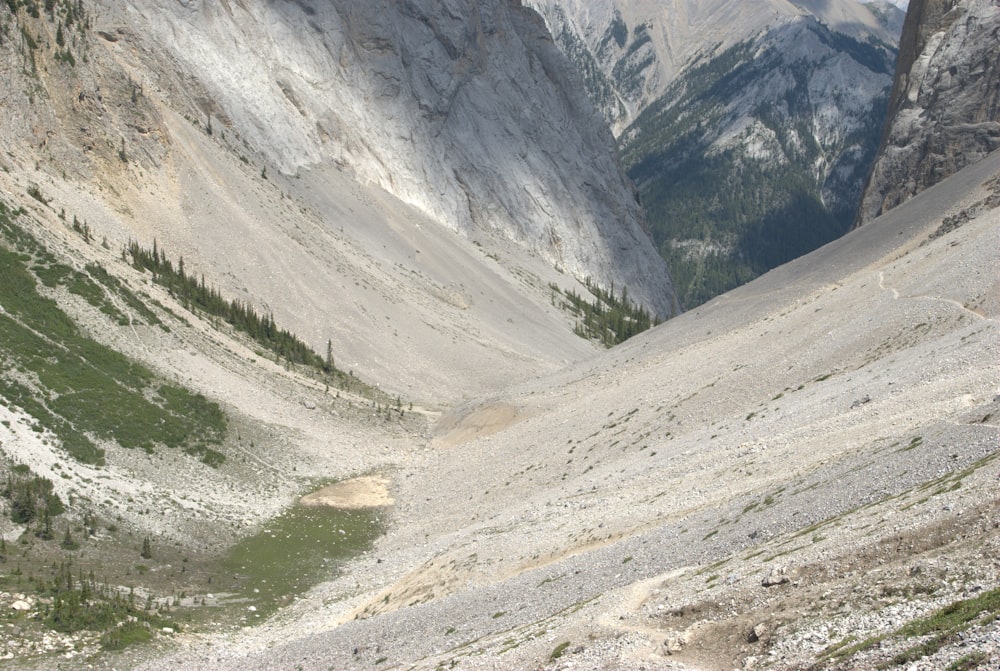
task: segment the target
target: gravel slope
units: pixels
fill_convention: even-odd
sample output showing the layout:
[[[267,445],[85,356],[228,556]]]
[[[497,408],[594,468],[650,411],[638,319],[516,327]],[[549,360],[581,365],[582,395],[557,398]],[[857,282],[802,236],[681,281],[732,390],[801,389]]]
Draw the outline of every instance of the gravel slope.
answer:
[[[170,330],[115,327],[80,303],[72,311],[99,339],[225,405],[240,436],[227,445],[227,466],[213,471],[171,453],[151,457],[112,449],[100,475],[77,467],[68,479],[53,471],[60,456],[30,433],[17,413],[4,412],[3,449],[69,491],[100,501],[126,522],[188,547],[219,545],[256,528],[294,500],[311,480],[376,473],[391,480],[391,526],[370,552],[259,627],[177,636],[173,643],[94,662],[95,667],[164,669],[379,668],[539,668],[562,642],[571,643],[551,665],[578,668],[795,668],[850,631],[862,637],[997,583],[998,319],[1000,304],[996,256],[1000,211],[992,204],[1000,158],[995,153],[849,236],[604,354],[572,334],[571,319],[552,306],[547,283],[566,279],[538,258],[494,238],[464,241],[377,189],[361,186],[334,168],[265,179],[259,166],[173,112],[167,83],[148,84],[140,105],[150,156],[117,159],[118,135],[84,164],[52,136],[44,163],[23,139],[58,124],[37,110],[5,128],[0,188],[6,202],[26,204],[47,246],[75,260],[97,260],[135,289],[182,315],[170,297],[119,261],[119,247],[130,238],[157,242],[230,296],[248,299],[321,350],[332,340],[337,363],[415,404],[405,423],[385,423],[359,398],[342,396],[279,366],[195,317],[172,320]],[[91,59],[120,58],[119,79],[101,80],[105,103],[86,123],[122,116],[132,47],[125,39]],[[60,210],[87,222],[99,244],[87,245],[57,217]],[[972,631],[969,644],[997,662],[995,631]],[[33,183],[50,203],[24,197]],[[7,64],[4,75],[17,84],[19,64]],[[87,93],[79,108],[97,106],[88,80]],[[88,173],[59,175],[60,163]],[[944,221],[961,225],[934,238]]]
[[[969,211],[996,189],[1000,155],[993,155],[860,231],[594,359],[463,408],[428,448],[396,459],[394,523],[389,533],[340,580],[324,585],[261,628],[188,640],[179,651],[142,668],[434,668],[441,662],[461,668],[533,668],[543,664],[560,641],[572,642],[555,666],[578,668],[794,668],[844,636],[882,632],[940,605],[998,583],[997,498],[998,400],[996,241],[1000,211],[989,208],[950,232],[933,238],[944,216]],[[984,630],[974,647],[997,659],[996,633]],[[905,588],[922,574],[934,585],[924,591]],[[826,609],[818,601],[838,593],[844,597]],[[748,631],[762,624],[760,640],[748,643]]]

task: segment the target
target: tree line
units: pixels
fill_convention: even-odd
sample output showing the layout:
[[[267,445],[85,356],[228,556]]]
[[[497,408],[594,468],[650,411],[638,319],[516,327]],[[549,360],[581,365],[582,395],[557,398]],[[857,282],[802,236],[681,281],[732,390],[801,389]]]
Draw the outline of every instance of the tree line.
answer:
[[[224,320],[236,330],[246,334],[254,341],[291,363],[312,367],[327,373],[336,372],[332,360],[332,356],[322,357],[292,333],[277,326],[271,313],[260,315],[251,305],[238,299],[227,300],[215,287],[206,284],[204,275],[197,277],[185,271],[183,257],[175,265],[158,246],[154,239],[152,249],[146,249],[132,240],[123,252],[123,259],[130,262],[138,270],[151,272],[153,281],[163,286],[189,310],[199,310],[204,313]]]
[[[610,289],[604,289],[587,277],[585,285],[594,298],[589,302],[571,289],[563,291],[556,284],[549,284],[555,294],[560,294],[566,298],[561,305],[579,319],[573,331],[581,337],[597,341],[608,347],[625,341],[659,323],[643,307],[632,302],[628,296],[627,287],[623,287],[620,295],[616,295],[613,283]]]

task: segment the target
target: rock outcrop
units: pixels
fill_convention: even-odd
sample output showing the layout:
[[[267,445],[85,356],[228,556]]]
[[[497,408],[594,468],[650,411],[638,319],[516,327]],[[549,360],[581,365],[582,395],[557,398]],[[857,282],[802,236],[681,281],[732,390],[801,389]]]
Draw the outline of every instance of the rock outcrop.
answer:
[[[900,51],[888,118],[879,153],[863,197],[856,224],[862,225],[1000,147],[1000,6],[992,0],[916,0],[910,4],[900,44]]]

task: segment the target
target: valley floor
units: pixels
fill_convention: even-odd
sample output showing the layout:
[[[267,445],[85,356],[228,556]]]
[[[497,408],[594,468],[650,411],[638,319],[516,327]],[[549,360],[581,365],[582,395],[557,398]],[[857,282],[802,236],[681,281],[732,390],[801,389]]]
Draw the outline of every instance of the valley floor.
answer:
[[[139,664],[146,669],[388,668],[761,669],[987,669],[1000,663],[997,629],[1000,549],[997,484],[1000,473],[996,251],[998,154],[843,239],[596,358],[452,411],[427,435],[402,434],[366,465],[390,480],[394,504],[387,533],[337,578],[317,586],[267,622],[248,629],[183,636],[177,649]]]

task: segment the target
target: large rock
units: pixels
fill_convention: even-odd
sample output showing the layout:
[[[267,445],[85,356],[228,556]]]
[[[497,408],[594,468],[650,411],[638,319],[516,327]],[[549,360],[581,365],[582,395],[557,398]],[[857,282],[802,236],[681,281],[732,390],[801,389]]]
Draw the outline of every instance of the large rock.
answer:
[[[879,155],[864,195],[857,221],[860,225],[889,210],[962,168],[1000,147],[1000,65],[997,36],[1000,32],[1000,7],[993,0],[914,0],[910,5],[905,22],[888,120]]]

